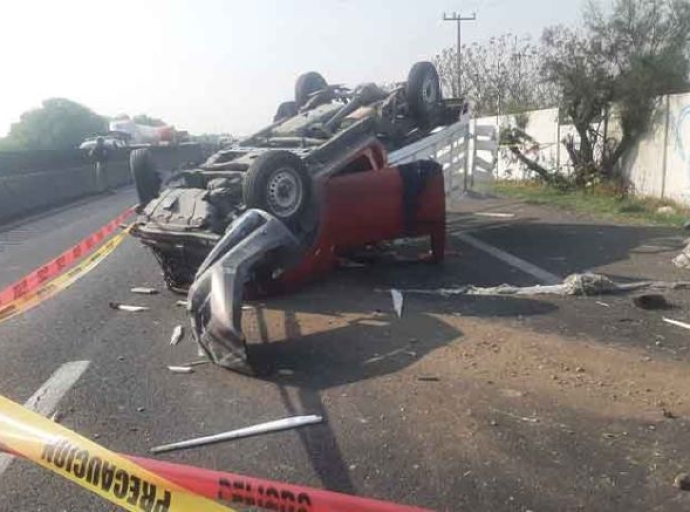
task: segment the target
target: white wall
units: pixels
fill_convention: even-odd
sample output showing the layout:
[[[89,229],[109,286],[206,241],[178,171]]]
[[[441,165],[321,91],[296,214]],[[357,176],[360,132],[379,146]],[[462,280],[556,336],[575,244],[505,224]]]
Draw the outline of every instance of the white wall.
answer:
[[[659,111],[647,133],[626,156],[619,165],[631,183],[634,193],[645,196],[664,197],[690,204],[690,92],[661,98]],[[539,143],[535,147],[522,147],[526,154],[548,169],[557,169],[568,174],[572,168],[565,147],[557,142],[569,134],[577,135],[571,125],[559,125],[557,109],[545,109],[528,112],[528,123],[525,131]],[[533,177],[533,173],[517,160],[507,148],[500,148],[497,164],[493,172],[498,179],[527,179]],[[475,119],[474,125],[515,126],[514,116],[494,116]],[[613,114],[609,122],[608,138],[620,138],[620,130]]]

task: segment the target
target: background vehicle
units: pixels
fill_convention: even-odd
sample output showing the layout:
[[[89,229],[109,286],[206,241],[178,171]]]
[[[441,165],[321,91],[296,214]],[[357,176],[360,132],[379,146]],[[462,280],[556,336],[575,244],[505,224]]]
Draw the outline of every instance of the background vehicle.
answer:
[[[128,147],[128,143],[120,138],[115,137],[103,136],[104,145],[108,148],[113,149],[124,148]],[[88,150],[92,149],[96,147],[98,137],[90,137],[80,144],[79,149]]]

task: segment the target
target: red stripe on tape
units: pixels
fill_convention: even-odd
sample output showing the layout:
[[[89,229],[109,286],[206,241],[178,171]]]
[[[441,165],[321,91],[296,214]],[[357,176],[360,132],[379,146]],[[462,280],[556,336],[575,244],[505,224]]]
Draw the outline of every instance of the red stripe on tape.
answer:
[[[117,217],[101,228],[58,256],[4,289],[0,293],[0,306],[10,303],[37,289],[48,280],[58,276],[68,267],[94,250],[96,246],[110,234],[133,213],[133,208],[129,208]]]
[[[232,505],[253,506],[269,510],[292,510],[308,512],[430,512],[426,509],[413,507],[301,486],[244,476],[236,474],[209,470],[127,455],[129,459],[148,470],[197,494],[212,499],[220,499]]]

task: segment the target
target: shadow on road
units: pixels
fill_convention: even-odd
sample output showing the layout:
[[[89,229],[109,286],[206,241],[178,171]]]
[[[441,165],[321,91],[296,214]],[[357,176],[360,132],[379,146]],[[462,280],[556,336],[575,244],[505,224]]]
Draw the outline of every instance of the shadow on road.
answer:
[[[257,308],[258,343],[251,343],[249,350],[260,377],[276,384],[286,409],[293,415],[305,411],[324,416],[324,425],[317,428],[301,429],[298,433],[315,471],[326,488],[348,493],[356,492],[336,438],[328,422],[328,413],[322,399],[322,391],[332,388],[392,374],[409,367],[431,352],[463,336],[462,332],[439,319],[436,314],[455,314],[469,316],[523,316],[547,314],[557,309],[554,305],[537,300],[527,299],[483,297],[458,297],[448,298],[406,295],[403,318],[398,318],[392,310],[390,294],[386,291],[372,292],[378,286],[384,287],[391,279],[387,272],[395,274],[405,273],[409,285],[426,286],[430,277],[443,273],[443,267],[403,264],[390,267],[373,267],[337,273],[329,281],[311,286],[301,293],[270,301],[270,309],[283,311],[281,326],[270,323],[276,314],[268,315],[262,307]],[[305,313],[319,316],[319,328],[302,329],[296,315]],[[269,332],[283,332],[285,336],[269,337]],[[288,393],[288,388],[297,388],[296,396]]]

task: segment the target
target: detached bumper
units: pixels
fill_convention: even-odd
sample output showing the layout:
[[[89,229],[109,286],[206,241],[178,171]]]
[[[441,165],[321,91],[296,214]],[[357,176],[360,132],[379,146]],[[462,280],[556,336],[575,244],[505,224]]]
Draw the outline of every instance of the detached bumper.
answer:
[[[246,349],[246,339],[241,329],[242,303],[246,283],[258,273],[269,276],[276,270],[284,269],[298,251],[299,241],[280,220],[261,210],[249,210],[236,220],[203,262],[188,293],[188,309],[195,338],[201,347],[215,363],[225,368],[247,374],[253,373]]]

